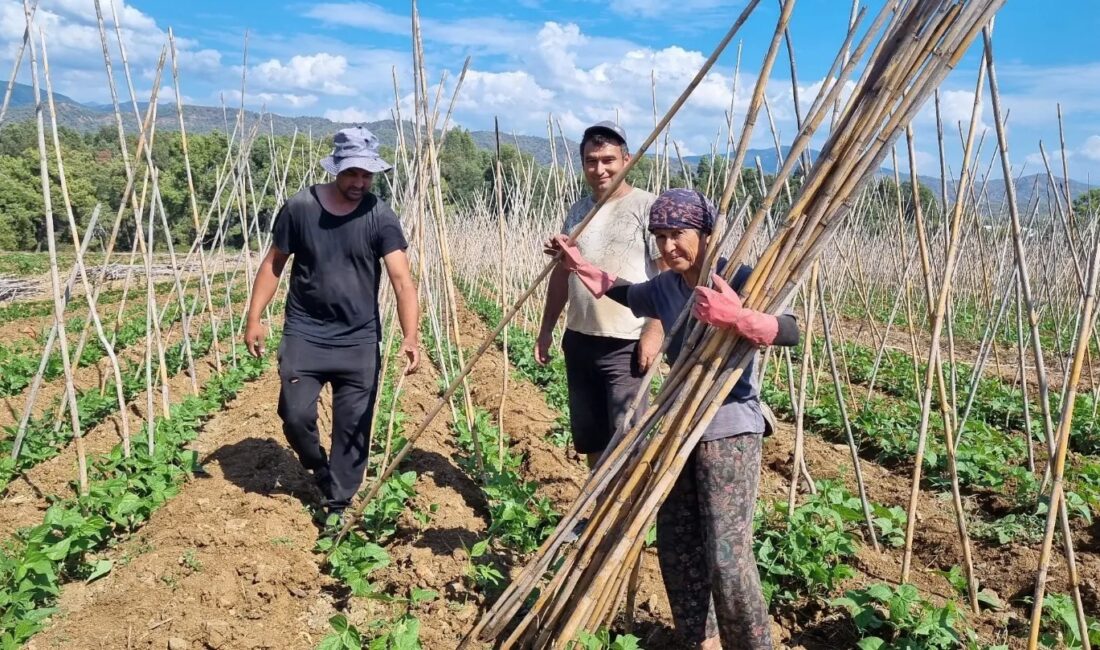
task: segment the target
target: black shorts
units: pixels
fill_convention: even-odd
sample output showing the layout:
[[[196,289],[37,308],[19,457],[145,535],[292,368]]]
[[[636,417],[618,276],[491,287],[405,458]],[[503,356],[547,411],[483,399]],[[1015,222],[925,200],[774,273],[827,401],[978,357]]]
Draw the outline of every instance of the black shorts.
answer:
[[[562,347],[566,369],[569,398],[570,418],[574,447],[577,452],[587,454],[603,452],[623,420],[644,378],[644,373],[640,372],[637,361],[637,341],[590,335],[566,329],[562,339]]]

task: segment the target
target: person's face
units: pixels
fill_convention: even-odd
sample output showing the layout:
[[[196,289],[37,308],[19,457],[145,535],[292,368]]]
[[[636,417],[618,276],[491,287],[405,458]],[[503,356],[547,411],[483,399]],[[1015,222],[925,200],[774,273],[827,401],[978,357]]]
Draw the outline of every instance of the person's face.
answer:
[[[357,202],[361,200],[366,192],[370,190],[374,174],[371,172],[357,168],[349,168],[339,173],[336,177],[336,188],[346,200]]]
[[[594,194],[601,195],[609,188],[613,177],[621,170],[630,159],[630,154],[624,154],[621,146],[611,143],[599,145],[592,143],[586,144],[582,163],[586,181]]]
[[[653,233],[658,249],[662,256],[663,260],[670,270],[683,274],[701,261],[704,250],[705,238],[698,229],[655,229]]]

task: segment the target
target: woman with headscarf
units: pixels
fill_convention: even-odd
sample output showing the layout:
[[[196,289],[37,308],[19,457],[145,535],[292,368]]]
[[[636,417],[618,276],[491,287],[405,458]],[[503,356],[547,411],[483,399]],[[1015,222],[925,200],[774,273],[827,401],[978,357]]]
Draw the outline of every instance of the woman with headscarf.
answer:
[[[766,426],[754,375],[754,365],[751,361],[717,412],[657,515],[657,548],[662,574],[677,630],[690,643],[704,650],[746,648],[753,650],[771,648],[770,622],[753,553],[752,526],[760,472],[762,439]],[[604,295],[630,308],[637,317],[660,318],[666,332],[671,332],[678,316],[694,293],[693,317],[709,325],[734,330],[740,337],[760,346],[794,346],[800,340],[796,320],[790,312],[777,317],[745,308],[737,294],[753,270],[747,266],[739,267],[728,285],[719,274],[712,274],[713,289],[700,285],[701,268],[717,215],[714,206],[698,191],[675,188],[660,195],[650,209],[648,226],[669,269],[645,282],[633,284],[613,276],[586,261],[563,234],[548,243],[548,252],[562,251],[562,267],[575,274],[596,298]],[[670,342],[665,356],[673,364],[681,352],[686,328],[678,330]],[[717,270],[722,271],[727,261],[720,258]]]

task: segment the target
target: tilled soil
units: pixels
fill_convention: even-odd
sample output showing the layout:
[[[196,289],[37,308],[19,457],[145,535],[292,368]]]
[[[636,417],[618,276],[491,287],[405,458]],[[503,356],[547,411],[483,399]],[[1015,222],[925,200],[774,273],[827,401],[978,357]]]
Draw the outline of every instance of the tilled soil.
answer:
[[[280,439],[279,420],[272,407],[278,389],[278,375],[269,371],[263,378],[245,387],[234,401],[207,423],[195,445],[202,455],[205,472],[186,483],[179,494],[156,512],[137,536],[105,554],[117,563],[111,574],[89,585],[67,584],[51,627],[34,638],[27,648],[167,648],[240,648],[313,648],[329,631],[327,619],[335,613],[332,579],[322,573],[313,550],[318,532],[305,505],[314,501],[311,479]]]
[[[285,444],[274,407],[278,388],[277,375],[271,370],[207,423],[195,445],[203,455],[205,473],[192,479],[134,537],[104,554],[116,562],[111,574],[91,584],[67,584],[50,628],[36,636],[27,648],[313,648],[329,631],[328,618],[341,610],[363,631],[403,613],[409,605],[354,598],[322,571],[323,557],[312,551],[318,535],[306,506],[315,500],[309,479]],[[397,535],[386,543],[391,565],[372,575],[379,591],[402,599],[415,588],[435,590],[440,597],[416,607],[424,648],[444,650],[455,647],[498,592],[485,594],[471,585],[469,549],[487,534],[488,508],[479,486],[458,465],[447,408],[415,444],[402,469],[418,472],[417,494],[400,519]],[[555,418],[536,387],[511,376],[503,421],[514,451],[524,456],[523,474],[562,512],[577,494],[587,474],[580,457],[546,441]],[[974,543],[974,558],[983,585],[1016,606],[1003,613],[988,613],[970,619],[985,642],[1007,642],[1015,647],[1027,613],[1018,600],[1031,594],[1039,545]],[[951,501],[938,494],[922,491],[911,579],[929,599],[961,601],[937,571],[962,563]],[[853,647],[854,631],[844,614],[804,603],[779,611],[772,629],[779,647],[815,649]],[[655,557],[651,550],[644,557],[635,631],[644,647],[676,649],[676,643]],[[765,442],[761,500],[786,499],[793,448],[793,429],[782,422],[776,434]],[[406,414],[406,434],[411,433],[438,399],[439,375],[427,363],[405,381],[398,408]],[[841,479],[854,494],[855,482],[848,448],[810,436],[806,440],[807,463],[814,478]],[[878,504],[906,506],[909,492],[909,471],[861,461],[869,497]],[[847,589],[877,582],[897,583],[902,551],[888,548],[879,553],[864,543],[855,562],[858,575],[841,585]],[[473,401],[495,414],[499,400],[503,355],[492,347],[470,378]],[[1100,564],[1095,531],[1076,547],[1087,607],[1097,611]],[[473,315],[462,309],[459,317],[468,345],[488,333]],[[490,550],[489,559],[504,573],[517,570],[527,558]],[[1065,564],[1057,555],[1052,565],[1050,591],[1065,590]],[[322,408],[321,427],[327,427],[328,413]]]

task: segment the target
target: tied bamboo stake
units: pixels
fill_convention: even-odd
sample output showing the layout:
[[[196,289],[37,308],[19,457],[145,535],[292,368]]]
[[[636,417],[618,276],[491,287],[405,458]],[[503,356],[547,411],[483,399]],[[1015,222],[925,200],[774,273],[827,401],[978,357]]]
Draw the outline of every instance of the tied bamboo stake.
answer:
[[[427,414],[415,431],[407,438],[408,444],[397,454],[356,507],[336,537],[334,548],[361,516],[366,506],[377,494],[382,484],[393,472],[411,450],[415,441],[431,424],[470,373],[477,362],[496,338],[520,311],[525,303],[535,292],[557,263],[556,259],[546,264],[530,285],[516,300],[494,329],[482,342]],[[643,144],[638,149],[632,158],[613,179],[603,199],[596,202],[570,235],[571,241],[578,237],[622,183],[635,164],[644,157],[645,153],[676,114],[713,66],[718,58],[761,0],[749,0],[744,10],[687,86]]]
[[[498,119],[494,117],[495,144],[494,183],[496,187],[495,194],[496,203],[500,252],[499,267],[499,275],[500,287],[499,292],[500,306],[503,313],[507,303],[507,277],[505,271],[505,215],[503,189],[503,174],[500,153],[500,132]],[[508,346],[508,328],[504,328],[502,335],[502,360],[501,393],[498,409],[498,424],[499,428],[498,443],[498,464],[503,468],[505,449],[505,428],[504,417],[508,386],[509,367]]]
[[[120,434],[124,455],[128,457],[131,451],[129,417],[127,410],[120,365],[113,346],[105,332],[93,299],[93,293],[86,270],[76,222],[68,190],[57,126],[56,111],[49,68],[47,48],[44,34],[40,33],[43,69],[50,112],[51,131],[60,187],[71,236],[76,254],[75,265],[82,283],[84,294],[97,336],[108,358],[115,385],[116,398],[119,408]],[[72,411],[77,411],[75,400],[70,402]]]

